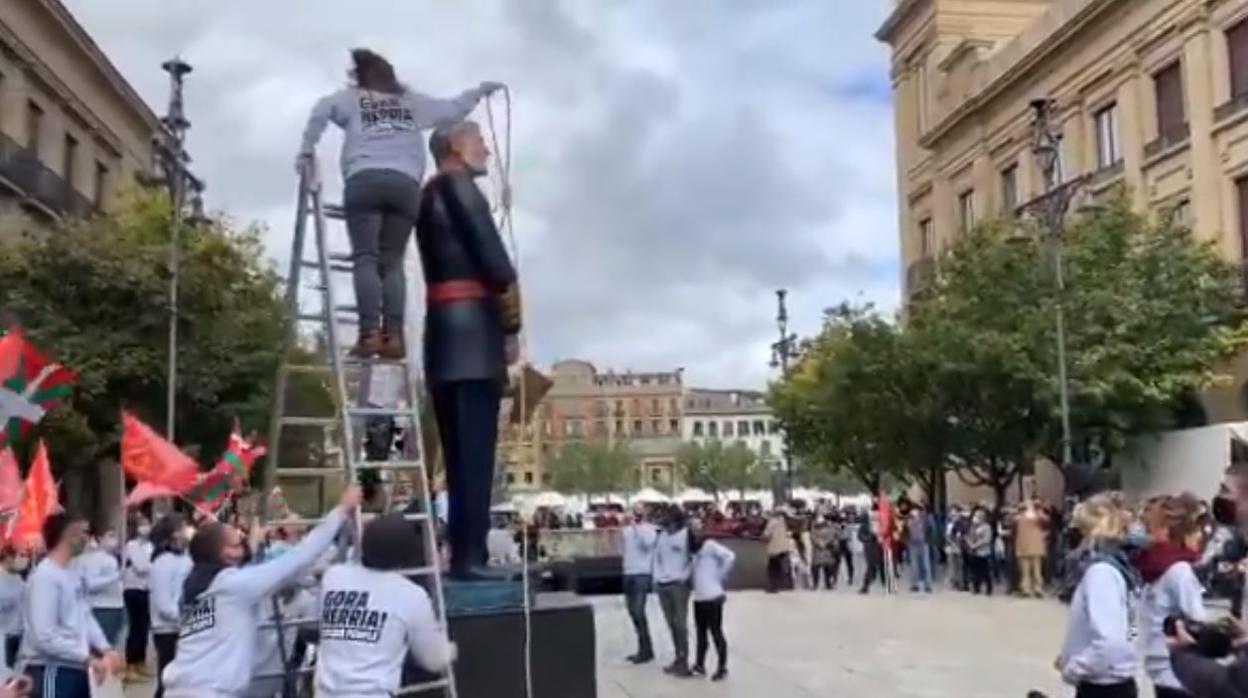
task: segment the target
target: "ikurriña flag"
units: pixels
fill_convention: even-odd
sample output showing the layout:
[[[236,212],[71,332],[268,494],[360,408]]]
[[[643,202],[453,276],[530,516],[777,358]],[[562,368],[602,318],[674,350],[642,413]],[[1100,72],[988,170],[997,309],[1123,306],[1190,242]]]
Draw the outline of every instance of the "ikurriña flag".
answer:
[[[75,373],[58,363],[50,361],[39,349],[29,342],[21,328],[14,326],[0,336],[0,445],[11,445],[40,421],[46,412],[71,395],[77,377]]]

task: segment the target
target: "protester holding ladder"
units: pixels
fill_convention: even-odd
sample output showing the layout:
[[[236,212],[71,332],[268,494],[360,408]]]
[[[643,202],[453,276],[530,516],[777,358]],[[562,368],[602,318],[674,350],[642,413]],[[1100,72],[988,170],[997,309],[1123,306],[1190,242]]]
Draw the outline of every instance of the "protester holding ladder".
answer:
[[[418,532],[399,512],[371,521],[363,531],[360,563],[339,564],[328,569],[322,580],[320,601],[321,617],[316,676],[316,695],[322,698],[384,698],[398,693],[405,658],[410,653],[420,666],[429,672],[442,672],[455,658],[455,647],[448,643],[440,627],[427,591],[400,574],[421,544]]]
[[[162,673],[166,698],[190,698],[242,696],[251,682],[258,627],[270,616],[269,597],[304,574],[333,544],[342,525],[356,513],[360,500],[360,489],[352,485],[343,493],[339,506],[329,513],[302,541],[280,557],[255,565],[239,567],[246,555],[242,532],[219,523],[211,523],[201,528],[191,541],[190,550],[193,566],[183,588],[181,625],[175,660]]]

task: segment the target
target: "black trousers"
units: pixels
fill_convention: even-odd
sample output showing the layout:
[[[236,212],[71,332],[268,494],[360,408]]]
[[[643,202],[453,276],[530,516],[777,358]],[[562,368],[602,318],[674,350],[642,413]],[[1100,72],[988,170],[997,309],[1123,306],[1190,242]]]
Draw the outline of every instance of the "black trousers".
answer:
[[[155,691],[154,698],[161,698],[163,694],[163,672],[166,666],[175,659],[178,637],[177,633],[154,633],[153,640],[157,657],[157,686]]]
[[[790,575],[789,559],[788,552],[769,556],[767,562],[767,586],[766,591],[770,593],[774,593],[788,588],[788,579]]]
[[[90,698],[91,691],[87,672],[85,668],[72,667],[64,665],[52,665],[30,664],[26,666],[26,673],[30,678],[32,683],[30,698]]]
[[[1181,689],[1159,686],[1155,686],[1155,698],[1192,698],[1189,693]]]
[[[875,581],[879,581],[882,586],[887,588],[886,575],[882,549],[875,548],[873,549],[867,549],[864,554],[866,565],[866,569],[863,576],[863,583],[861,589],[864,593],[870,589],[871,584]]]
[[[833,583],[835,585],[839,577],[839,573],[842,563],[846,570],[846,575],[847,583],[852,585],[855,576],[854,569],[854,556],[847,542],[842,542],[838,547],[839,554],[833,557]]]
[[[490,526],[490,511],[498,429],[498,415],[503,387],[496,380],[463,380],[432,383],[430,387],[447,473],[449,515],[448,538],[451,549],[451,576],[462,576],[472,568],[484,566],[488,560],[486,542]]]
[[[128,622],[128,627],[125,651],[125,659],[127,664],[141,666],[146,664],[148,639],[150,628],[149,594],[147,590],[125,589],[123,598]]]
[[[820,586],[821,578],[826,589],[833,589],[836,583],[836,562],[817,563],[811,567],[813,587],[817,589]]]
[[[1075,693],[1076,698],[1138,698],[1138,689],[1133,679],[1121,683],[1106,685],[1083,683],[1079,684]]]
[[[726,599],[722,597],[718,599],[706,601],[694,601],[693,607],[696,635],[696,662],[695,666],[704,668],[708,645],[708,634],[713,641],[715,645],[719,668],[724,669],[727,665],[727,644],[723,629],[723,610]]]
[[[993,578],[991,570],[991,557],[970,556],[969,558],[971,577],[971,584],[972,590],[976,593],[983,591],[988,595],[993,594]]]

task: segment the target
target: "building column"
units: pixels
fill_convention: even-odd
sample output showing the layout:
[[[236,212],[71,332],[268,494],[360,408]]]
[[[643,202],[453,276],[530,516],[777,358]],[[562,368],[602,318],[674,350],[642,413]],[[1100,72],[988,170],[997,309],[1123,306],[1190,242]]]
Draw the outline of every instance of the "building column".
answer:
[[[1001,206],[999,186],[999,177],[991,158],[986,149],[976,155],[972,168],[972,181],[975,192],[976,218],[977,222],[997,217],[1001,210]]]
[[[1119,113],[1119,127],[1124,169],[1124,182],[1128,191],[1129,200],[1137,211],[1147,211],[1149,202],[1143,179],[1143,153],[1147,140],[1143,113],[1146,109],[1142,93],[1142,82],[1137,64],[1127,68],[1129,76],[1118,88],[1116,99]]]
[[[1218,235],[1223,227],[1219,199],[1222,176],[1212,132],[1214,103],[1212,54],[1207,19],[1197,14],[1184,27],[1183,76],[1188,98],[1190,135],[1190,159],[1192,174],[1191,205],[1197,237],[1206,240]],[[1229,251],[1227,235],[1217,243],[1225,251]]]

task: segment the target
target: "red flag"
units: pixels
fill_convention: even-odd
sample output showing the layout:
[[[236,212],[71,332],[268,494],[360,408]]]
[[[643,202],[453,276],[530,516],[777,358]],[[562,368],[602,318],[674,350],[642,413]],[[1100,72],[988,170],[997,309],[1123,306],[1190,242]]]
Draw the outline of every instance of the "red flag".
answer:
[[[151,482],[144,481],[137,483],[127,496],[124,503],[124,507],[131,508],[149,500],[164,497],[174,497],[180,493],[171,488]]]
[[[195,461],[181,451],[173,444],[159,436],[149,427],[127,412],[123,412],[123,433],[121,443],[121,460],[124,471],[134,480],[164,487],[178,493],[184,492],[195,485],[198,475],[198,467]]]
[[[894,519],[891,504],[885,491],[881,488],[879,499],[878,513],[880,525],[881,537],[882,541],[891,541],[894,527]]]
[[[16,458],[11,449],[5,448],[0,454],[0,512],[10,512],[15,510],[20,506],[22,483]]]
[[[43,520],[60,509],[56,484],[52,477],[50,465],[45,444],[41,440],[37,447],[35,457],[25,483],[21,504],[17,515],[11,525],[9,539],[12,544],[21,549],[29,549],[37,547],[41,542]]]

